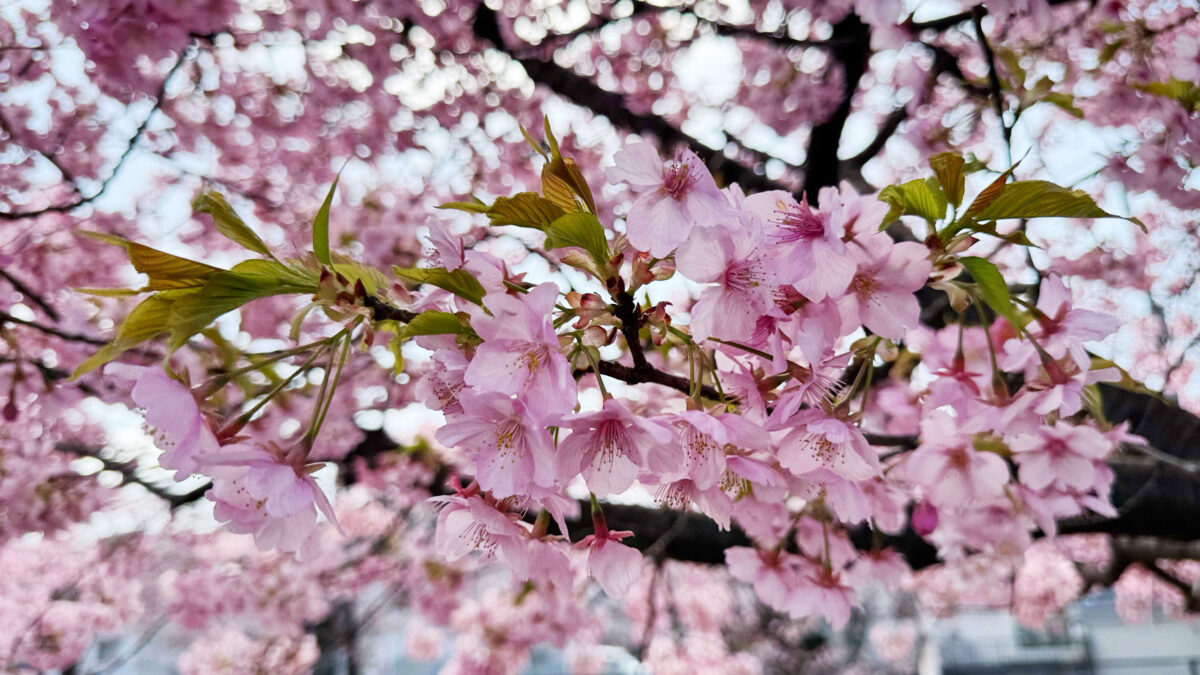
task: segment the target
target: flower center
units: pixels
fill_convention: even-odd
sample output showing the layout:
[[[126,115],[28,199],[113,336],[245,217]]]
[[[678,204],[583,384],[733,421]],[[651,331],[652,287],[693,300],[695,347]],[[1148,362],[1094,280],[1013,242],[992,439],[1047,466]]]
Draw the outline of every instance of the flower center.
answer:
[[[745,260],[734,262],[727,267],[723,284],[729,289],[744,293],[760,285],[763,280],[761,266],[757,260]]]
[[[677,200],[682,199],[698,179],[689,162],[679,158],[663,166],[663,190],[673,198]]]
[[[869,299],[877,293],[881,285],[878,279],[871,275],[859,273],[852,280],[851,287],[859,298],[864,301]]]
[[[779,217],[776,221],[783,231],[777,237],[779,241],[788,242],[816,239],[825,236],[825,221],[821,214],[814,212],[805,202],[794,206],[785,206],[777,211]]]
[[[521,440],[523,431],[520,421],[515,419],[509,419],[500,423],[496,428],[496,443],[497,453],[502,457],[506,457],[512,455],[516,447]]]
[[[711,437],[699,431],[695,426],[688,424],[685,428],[683,434],[683,445],[690,459],[694,463],[698,463],[711,454],[711,453],[720,452],[720,449]]]

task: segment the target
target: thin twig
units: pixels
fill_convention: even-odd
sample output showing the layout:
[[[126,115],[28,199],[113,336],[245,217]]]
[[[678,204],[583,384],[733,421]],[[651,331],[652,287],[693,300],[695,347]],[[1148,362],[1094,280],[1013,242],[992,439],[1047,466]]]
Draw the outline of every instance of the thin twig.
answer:
[[[988,41],[982,25],[982,20],[986,13],[986,9],[981,6],[976,6],[971,14],[973,23],[988,69],[988,79],[994,110],[997,115],[1006,147],[1008,163],[1010,166],[1013,160],[1012,156],[1011,141],[1012,130],[1006,122],[1004,116],[1004,104],[1001,84],[995,62],[995,55]]]
[[[31,211],[16,212],[0,211],[0,220],[13,220],[36,217],[50,213],[65,213],[92,202],[102,196],[108,189],[138,145],[152,119],[159,110],[165,99],[166,89],[171,79],[182,66],[196,51],[196,44],[190,44],[181,52],[179,57],[166,74],[154,96],[155,102],[130,139],[124,151],[115,164],[110,174],[101,184],[98,190],[90,196],[82,196],[70,202],[45,207]]]
[[[109,341],[90,336],[64,331],[55,327],[45,325],[37,322],[19,318],[0,310],[0,328],[6,323],[10,323],[25,326],[41,332],[50,335],[66,340],[86,343],[98,346],[106,345]]]

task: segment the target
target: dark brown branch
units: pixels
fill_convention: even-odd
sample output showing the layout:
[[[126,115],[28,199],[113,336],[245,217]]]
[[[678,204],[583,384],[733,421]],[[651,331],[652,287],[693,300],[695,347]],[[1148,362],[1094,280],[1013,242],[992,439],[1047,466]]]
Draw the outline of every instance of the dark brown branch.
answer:
[[[626,341],[634,366],[634,371],[644,371],[650,367],[646,359],[639,335],[641,324],[637,307],[633,298],[628,292],[622,291],[617,295],[617,302],[614,313],[621,322],[621,332]]]
[[[922,22],[907,21],[904,25],[912,31],[917,32],[928,30],[940,32],[956,26],[972,19],[977,11],[986,16],[987,12],[986,6],[978,5],[971,9],[936,19]],[[1079,0],[1045,0],[1049,6],[1056,6],[1078,1]]]
[[[386,320],[390,320],[397,321],[401,323],[409,323],[418,315],[409,310],[393,306],[384,301],[376,296],[368,295],[364,300],[364,305],[372,311],[372,318],[377,321]]]
[[[1012,164],[1011,147],[1011,138],[1012,130],[1005,120],[1004,115],[1004,103],[1002,89],[995,62],[995,55],[982,26],[982,20],[987,11],[981,6],[976,6],[972,12],[972,20],[988,69],[988,79],[991,100],[1001,128],[1006,147],[1009,153],[1008,162]]]
[[[7,323],[25,326],[46,334],[70,341],[80,342],[100,346],[107,344],[107,340],[65,331],[54,327],[15,317],[6,312],[0,311],[0,327]]]
[[[861,79],[865,73],[870,50],[870,28],[856,15],[851,13],[834,26],[832,38],[837,42],[831,49],[834,60],[843,68],[844,88],[839,105],[827,120],[814,126],[811,132],[805,165],[806,170],[803,191],[811,203],[815,203],[819,188],[837,185],[840,179],[838,153],[845,124],[851,112],[853,99]]]
[[[636,113],[621,94],[605,90],[591,80],[557,64],[550,60],[511,49],[503,39],[495,11],[482,4],[477,11],[473,27],[476,37],[491,44],[521,65],[531,79],[539,85],[547,87],[565,99],[610,120],[614,125],[635,133],[652,135],[658,139],[664,148],[683,146],[696,150],[706,146],[660,116]],[[708,168],[727,182],[736,182],[750,191],[787,190],[787,187],[718,152],[713,152],[707,159]]]
[[[749,25],[731,24],[702,17],[681,7],[657,6],[641,0],[633,0],[631,14],[625,17],[598,17],[582,27],[572,31],[555,36],[559,44],[570,41],[582,35],[593,33],[618,21],[633,18],[637,16],[663,12],[668,10],[685,12],[696,20],[697,24],[708,28],[717,34],[732,37],[745,37],[768,42],[784,47],[815,48],[825,48],[835,43],[831,40],[812,40],[791,38],[786,32],[786,28],[771,32],[760,31]]]
[[[1156,562],[1145,562],[1141,565],[1152,574],[1180,591],[1184,599],[1185,611],[1191,613],[1200,610],[1200,599],[1197,595],[1192,585],[1169,572]]]
[[[101,456],[100,451],[96,448],[75,441],[64,441],[56,444],[54,449],[68,454],[95,459],[101,462],[104,470],[118,472],[122,477],[122,485],[133,484],[139,485],[152,494],[166,501],[172,509],[197,500],[212,486],[210,482],[186,493],[172,493],[153,483],[145,480],[137,475],[137,463],[132,461],[119,461]]]
[[[75,177],[71,171],[61,163],[57,154],[53,151],[36,148],[26,147],[30,152],[39,154],[49,162],[60,174],[64,183],[69,184],[72,192],[78,195],[79,187]],[[11,138],[15,140],[17,135],[6,118],[0,113],[0,129]]]
[[[82,196],[70,202],[45,207],[31,211],[18,212],[0,211],[0,220],[13,220],[38,217],[50,213],[65,213],[92,202],[102,196],[114,181],[144,135],[150,122],[159,110],[165,98],[166,88],[175,74],[196,50],[193,43],[184,49],[163,79],[154,96],[154,103],[150,110],[139,125],[107,178],[103,180],[98,190],[89,196]]]
[[[691,391],[691,385],[687,378],[661,371],[647,364],[644,368],[634,368],[610,361],[600,361],[598,365],[600,374],[630,384],[652,383],[668,387],[689,395]],[[717,390],[709,385],[702,385],[701,390],[701,396],[716,401],[722,400]],[[582,372],[591,372],[590,367]]]
[[[889,139],[894,135],[903,121],[908,118],[907,106],[902,106],[893,110],[885,119],[876,135],[864,150],[852,157],[844,161],[844,165],[851,170],[860,171],[865,164],[881,152]]]
[[[0,268],[0,276],[7,280],[13,288],[31,302],[41,309],[50,318],[56,322],[60,321],[61,317],[56,309],[45,300],[42,296],[31,289],[18,278],[14,276],[5,269]]]

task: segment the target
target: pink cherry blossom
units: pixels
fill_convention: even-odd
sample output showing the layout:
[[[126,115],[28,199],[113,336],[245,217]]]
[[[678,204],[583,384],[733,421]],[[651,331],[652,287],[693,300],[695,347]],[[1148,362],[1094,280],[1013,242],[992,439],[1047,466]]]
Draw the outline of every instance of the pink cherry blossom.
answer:
[[[784,553],[764,551],[743,547],[734,547],[725,550],[725,559],[731,575],[737,579],[752,584],[759,599],[768,606],[778,611],[786,611],[789,591],[796,583],[795,557]]]
[[[930,501],[936,506],[956,507],[977,499],[987,499],[1001,495],[1009,477],[1008,468],[1002,459],[994,453],[976,450],[972,445],[969,426],[963,430],[962,423],[943,411],[936,411],[922,421],[921,444],[903,463],[906,478],[924,489]]]
[[[533,289],[521,298],[515,298],[505,293],[491,293],[485,297],[485,306],[491,311],[490,315],[479,310],[472,319],[472,326],[484,341],[477,349],[464,374],[465,383],[477,390],[513,394],[521,392],[532,407],[545,414],[566,412],[573,407],[576,396],[576,385],[566,358],[559,350],[558,339],[550,322],[550,315],[558,295],[558,287],[548,282]]]
[[[590,491],[598,496],[621,493],[631,486],[641,467],[658,473],[672,469],[671,454],[667,447],[671,437],[670,431],[661,425],[631,413],[616,399],[607,399],[600,412],[580,414],[565,419],[561,425],[574,431],[560,442],[557,452],[559,478],[565,483],[581,471]]]
[[[728,340],[747,340],[754,332],[758,316],[765,313],[772,304],[772,268],[757,221],[751,219],[735,230],[719,229],[691,237],[676,252],[677,269],[693,281],[716,284],[705,289],[692,309],[691,333],[698,343],[711,336]]]
[[[819,194],[820,211],[814,211],[805,200],[799,203],[788,193],[777,191],[764,192],[748,197],[746,203],[749,209],[772,226],[767,237],[778,245],[772,253],[779,265],[781,281],[793,284],[805,297],[818,302],[830,296],[838,296],[845,292],[855,274],[856,260],[848,254],[842,238],[847,230],[832,219],[830,211],[840,205],[836,188],[822,188]]]
[[[849,250],[857,262],[857,269],[846,295],[838,300],[838,308],[843,318],[843,326],[861,324],[882,337],[898,339],[903,337],[907,328],[917,327],[920,316],[920,307],[913,293],[924,285],[931,271],[927,248],[919,244],[908,242],[893,244],[886,235],[880,233],[855,239]]]
[[[863,480],[878,474],[880,468],[877,454],[871,448],[861,430],[847,421],[829,416],[818,408],[801,411],[787,422],[793,429],[779,444],[778,457],[782,466],[798,476],[824,469],[850,480]]]
[[[460,398],[464,413],[436,431],[437,441],[450,446],[461,446],[469,450],[476,466],[476,478],[482,488],[501,498],[525,493],[536,484],[547,488],[553,480],[554,462],[550,437],[543,424],[534,417],[523,401],[498,393],[490,392],[481,394],[464,393]]]
[[[665,257],[688,238],[694,226],[709,227],[719,224],[729,216],[727,202],[703,162],[690,150],[681,150],[673,160],[664,163],[651,145],[635,140],[614,155],[614,166],[608,168],[609,182],[627,182],[638,196],[625,220],[630,243],[639,250],[646,251],[659,258]]]
[[[683,450],[683,470],[701,491],[715,486],[726,470],[726,446],[731,445],[737,448],[758,449],[766,447],[769,441],[765,432],[755,425],[736,415],[724,414],[714,416],[700,410],[689,410],[674,415],[670,418],[677,429]]]
[[[331,504],[312,476],[312,471],[322,466],[304,464],[305,455],[298,445],[287,452],[272,444],[266,447],[243,444],[226,446],[218,453],[199,457],[205,472],[213,476],[213,485],[206,496],[215,503],[214,514],[217,519],[228,524],[233,531],[253,534],[257,545],[264,549],[274,548],[310,557],[316,548],[316,515],[318,510],[340,530]]]
[[[1030,327],[1033,338],[1053,358],[1062,359],[1069,355],[1080,368],[1086,368],[1090,362],[1083,343],[1100,340],[1117,330],[1118,324],[1114,317],[1094,311],[1072,308],[1071,293],[1058,274],[1050,274],[1041,282],[1037,306],[1038,314]],[[1005,343],[1005,356],[1001,364],[1006,369],[1036,368],[1039,364],[1039,355],[1033,342],[1029,340],[1013,339]]]
[[[1094,427],[1083,425],[1070,425],[1058,420],[1053,426],[1042,427],[1034,434],[1023,434],[1009,440],[1008,444],[1019,467],[1018,476],[1021,482],[1037,491],[1052,486],[1076,490],[1086,490],[1095,483],[1096,463],[1111,452],[1112,445],[1108,438]]]
[[[621,540],[634,534],[630,531],[611,531],[604,525],[601,517],[594,533],[585,537],[574,546],[588,550],[588,572],[600,585],[609,596],[617,598],[624,597],[636,581],[642,567],[642,555],[638,550],[621,544]]]
[[[813,564],[809,564],[807,569],[799,575],[798,581],[789,591],[786,602],[788,613],[796,619],[816,615],[822,615],[836,631],[841,628],[849,621],[851,611],[854,604],[851,588],[843,582],[839,573],[828,568]]]
[[[219,443],[206,418],[201,412],[191,391],[160,368],[152,367],[137,367],[120,364],[110,364],[105,372],[118,377],[136,379],[131,396],[134,402],[145,410],[146,421],[153,431],[155,444],[164,451],[158,462],[163,468],[175,470],[177,481],[199,470],[198,456],[211,453],[218,449]]]

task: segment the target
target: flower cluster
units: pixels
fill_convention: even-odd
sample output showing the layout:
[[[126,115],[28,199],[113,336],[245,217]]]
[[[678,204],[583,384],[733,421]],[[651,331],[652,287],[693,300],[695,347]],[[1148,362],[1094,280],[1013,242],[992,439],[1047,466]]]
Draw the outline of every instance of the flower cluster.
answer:
[[[758,546],[726,552],[733,576],[753,583],[763,603],[797,617],[824,614],[835,626],[846,622],[854,600],[852,580],[880,563],[896,572],[868,577],[901,578],[905,562],[889,551],[860,555],[845,534],[864,523],[885,533],[904,529],[906,507],[913,507],[912,527],[950,556],[956,551],[1021,550],[1035,530],[1053,534],[1057,519],[1090,510],[1111,515],[1107,494],[1113,476],[1103,460],[1127,435],[1079,421],[1085,387],[1112,374],[1093,368],[1084,344],[1107,336],[1115,327],[1109,317],[1074,307],[1060,277],[1046,277],[1028,326],[997,318],[989,329],[959,325],[935,334],[922,327],[916,292],[935,278],[953,279],[955,253],[914,242],[897,242],[881,231],[888,205],[843,187],[822,189],[815,206],[778,191],[745,196],[735,185],[721,190],[698,158],[687,151],[663,161],[651,146],[635,140],[615,155],[609,179],[628,186],[635,197],[607,268],[606,293],[569,296],[564,306],[554,284],[529,285],[493,262],[479,280],[485,292],[479,302],[445,293],[439,309],[471,317],[472,339],[420,338],[435,362],[418,389],[427,405],[446,414],[437,441],[462,453],[461,469],[475,480],[453,497],[442,498],[438,545],[453,560],[473,548],[492,553],[524,580],[561,565],[565,543],[519,518],[521,512],[543,511],[569,539],[573,485],[603,499],[637,488],[675,510],[698,509],[726,529],[736,522]],[[870,391],[878,372],[896,361],[898,347],[920,359],[926,391],[891,413],[922,421],[912,440],[878,441],[868,430],[880,422]],[[609,533],[598,504],[595,530],[577,545],[591,549],[588,570],[610,594],[623,595],[640,563],[621,541],[630,533]],[[637,277],[647,260],[673,259],[675,272],[703,287],[687,315],[633,300],[632,289],[672,276]],[[630,361],[606,372],[597,356],[622,334]],[[675,396],[660,396],[674,381],[653,376],[683,365],[692,375]],[[464,244],[438,230],[437,248],[460,251]],[[584,403],[590,382],[601,389],[600,407]],[[1009,392],[1004,372],[1023,374],[1023,386]],[[623,260],[632,260],[630,284],[619,275]],[[661,348],[647,355],[644,334]]]
[[[205,494],[214,504],[214,516],[235,532],[252,534],[259,547],[310,556],[315,554],[319,544],[317,517],[318,510],[336,526],[337,520],[329,501],[311,474],[323,465],[307,462],[307,448],[303,443],[285,450],[272,443],[259,445],[248,442],[233,442],[222,445],[190,389],[161,369],[113,364],[105,369],[111,377],[133,379],[132,401],[145,410],[146,421],[163,453],[158,460],[161,467],[175,471],[177,481],[199,472],[212,478],[212,486]]]

